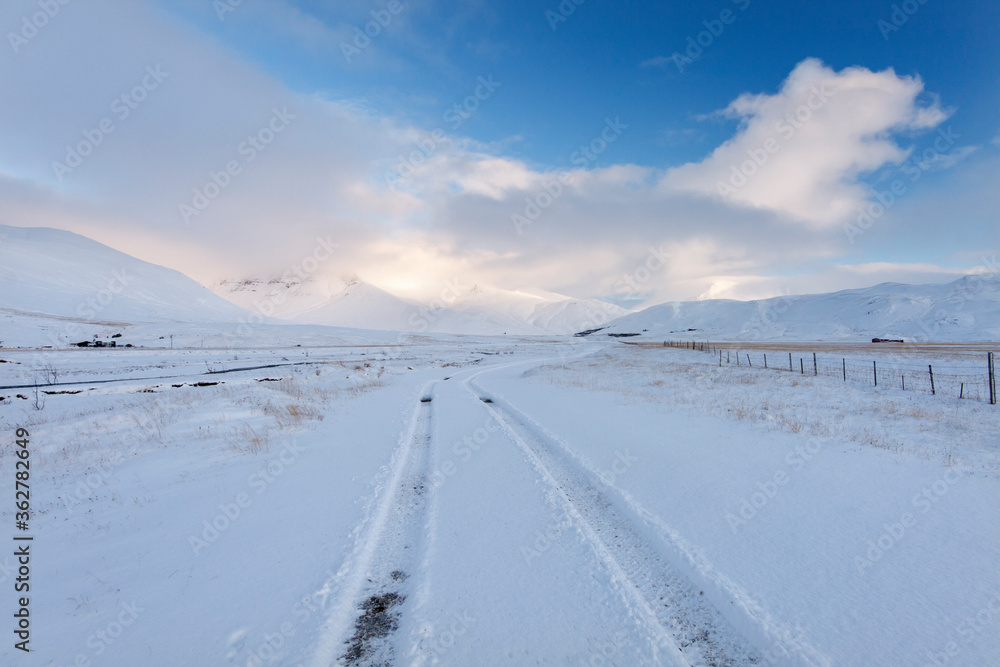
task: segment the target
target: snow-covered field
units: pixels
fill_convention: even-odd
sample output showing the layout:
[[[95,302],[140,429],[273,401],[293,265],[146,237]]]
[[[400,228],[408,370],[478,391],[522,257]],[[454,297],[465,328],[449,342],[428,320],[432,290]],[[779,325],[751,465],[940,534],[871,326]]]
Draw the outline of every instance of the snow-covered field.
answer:
[[[746,367],[721,367],[711,354],[590,339],[482,338],[345,334],[335,341],[320,328],[297,328],[291,344],[277,345],[276,327],[259,326],[239,349],[211,348],[224,337],[208,326],[178,331],[171,351],[158,330],[131,329],[133,339],[158,348],[0,351],[0,386],[32,386],[0,390],[0,428],[3,434],[1,523],[14,533],[15,428],[28,429],[31,467],[31,653],[27,660],[7,642],[0,649],[0,662],[45,665],[615,664],[988,665],[1000,655],[999,408],[986,403]],[[12,550],[0,560],[2,585],[12,592],[17,563]]]

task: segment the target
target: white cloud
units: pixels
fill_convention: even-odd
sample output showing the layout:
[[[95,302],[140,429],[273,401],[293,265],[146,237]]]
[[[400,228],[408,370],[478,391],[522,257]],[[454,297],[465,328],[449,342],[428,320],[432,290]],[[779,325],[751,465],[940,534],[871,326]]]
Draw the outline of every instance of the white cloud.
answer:
[[[351,102],[297,93],[190,26],[168,20],[142,1],[112,6],[74,3],[16,58],[0,55],[0,79],[6,94],[0,121],[0,223],[67,228],[207,282],[240,274],[281,273],[312,250],[317,236],[332,237],[341,250],[323,269],[335,277],[355,273],[372,283],[434,293],[450,278],[514,289],[538,288],[582,296],[614,295],[624,277],[640,274],[652,248],[671,253],[670,261],[642,282],[640,295],[656,300],[693,298],[705,294],[742,298],[786,292],[783,280],[763,277],[793,268],[829,278],[828,289],[851,283],[847,272],[807,268],[842,255],[847,245],[840,231],[823,225],[831,215],[865,197],[857,173],[908,156],[888,134],[931,127],[946,117],[936,104],[917,106],[920,80],[856,68],[835,73],[812,60],[799,65],[776,95],[741,96],[725,112],[744,121],[737,135],[703,162],[667,171],[627,164],[594,169],[573,169],[560,180],[561,188],[523,235],[517,235],[510,218],[539,200],[559,175],[502,155],[503,146],[482,146],[454,134],[435,144],[429,154],[395,190],[385,185],[384,174],[429,135]],[[728,202],[714,195],[715,181],[728,162],[764,140],[775,123],[822,84],[835,93],[774,157],[757,177]],[[50,165],[109,111],[111,100],[136,84],[146,66],[159,64],[171,75],[60,185]],[[184,225],[177,208],[232,160],[245,160],[238,148],[247,136],[264,128],[276,107],[297,116],[195,219]],[[17,22],[16,11],[0,7],[0,24]],[[307,16],[299,27],[308,35],[321,33]],[[817,224],[787,225],[789,216]]]
[[[673,62],[673,59],[668,57],[662,56],[657,56],[646,60],[640,63],[640,67],[663,67],[668,63]]]
[[[901,163],[909,153],[894,142],[890,134],[930,129],[949,117],[936,101],[922,107],[917,100],[924,88],[920,78],[896,75],[891,69],[876,73],[858,66],[836,72],[813,58],[798,64],[776,94],[741,95],[721,113],[742,123],[738,133],[704,160],[668,171],[661,185],[667,191],[686,191],[719,198],[740,206],[771,210],[791,220],[822,226],[836,224],[851,216],[866,198],[867,188],[857,178],[888,163]]]

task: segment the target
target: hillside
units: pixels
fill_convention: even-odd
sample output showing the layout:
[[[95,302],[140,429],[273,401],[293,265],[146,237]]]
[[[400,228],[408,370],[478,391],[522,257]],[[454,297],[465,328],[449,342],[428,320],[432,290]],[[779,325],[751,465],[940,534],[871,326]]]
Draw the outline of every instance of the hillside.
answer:
[[[881,337],[920,341],[1000,341],[1000,278],[995,274],[966,276],[950,283],[917,285],[886,283],[863,289],[846,290],[828,294],[784,296],[754,301],[710,300],[659,304],[615,320],[599,334],[639,333],[643,336],[727,340],[821,340],[854,341]]]

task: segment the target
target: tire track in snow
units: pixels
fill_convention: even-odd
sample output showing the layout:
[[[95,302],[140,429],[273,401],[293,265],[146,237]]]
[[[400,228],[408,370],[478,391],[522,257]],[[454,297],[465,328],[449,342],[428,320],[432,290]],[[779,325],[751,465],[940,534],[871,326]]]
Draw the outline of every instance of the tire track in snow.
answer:
[[[471,380],[466,384],[469,391],[480,398],[513,440],[518,444],[553,491],[553,495],[589,543],[596,556],[610,571],[614,585],[628,602],[633,614],[645,623],[660,650],[656,658],[656,664],[681,665],[717,665],[738,666],[759,664],[760,658],[747,643],[704,598],[699,590],[668,563],[666,558],[650,545],[648,537],[633,521],[605,498],[603,491],[561,457],[548,438],[527,417],[505,402],[492,397]]]
[[[484,369],[463,383],[475,396],[492,401],[487,405],[518,442],[548,482],[592,527],[592,531],[604,540],[605,549],[617,559],[636,590],[645,600],[665,602],[651,605],[657,619],[696,664],[725,665],[779,664],[783,665],[830,666],[829,659],[809,644],[800,634],[774,618],[740,586],[715,569],[699,550],[625,491],[602,480],[599,471],[575,454],[566,443],[515,407],[483,390],[474,380],[491,369]],[[691,658],[692,652],[700,652],[701,658]],[[748,645],[749,638],[760,650]],[[614,542],[606,541],[613,534]]]
[[[310,665],[317,667],[328,667],[332,665],[387,665],[396,662],[397,631],[401,614],[412,606],[407,600],[412,584],[406,584],[421,564],[420,552],[427,537],[427,495],[433,491],[429,482],[432,442],[433,408],[432,382],[422,388],[419,400],[367,517],[355,530],[355,547],[337,573],[317,595],[333,596],[334,601]]]

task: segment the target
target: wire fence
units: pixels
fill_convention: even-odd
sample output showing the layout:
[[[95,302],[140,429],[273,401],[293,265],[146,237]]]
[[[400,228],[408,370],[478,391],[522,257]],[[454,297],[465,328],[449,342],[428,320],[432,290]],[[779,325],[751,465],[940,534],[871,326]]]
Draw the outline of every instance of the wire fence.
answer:
[[[717,357],[719,366],[741,366],[815,376],[835,377],[847,382],[950,397],[988,402],[993,405],[997,404],[996,376],[993,351],[983,354],[981,369],[978,373],[974,367],[965,366],[907,363],[896,360],[878,360],[864,361],[845,356],[835,357],[827,353],[805,352],[785,352],[774,350],[744,350],[730,345],[722,349],[710,342],[686,341],[664,341],[662,346],[701,351]]]

